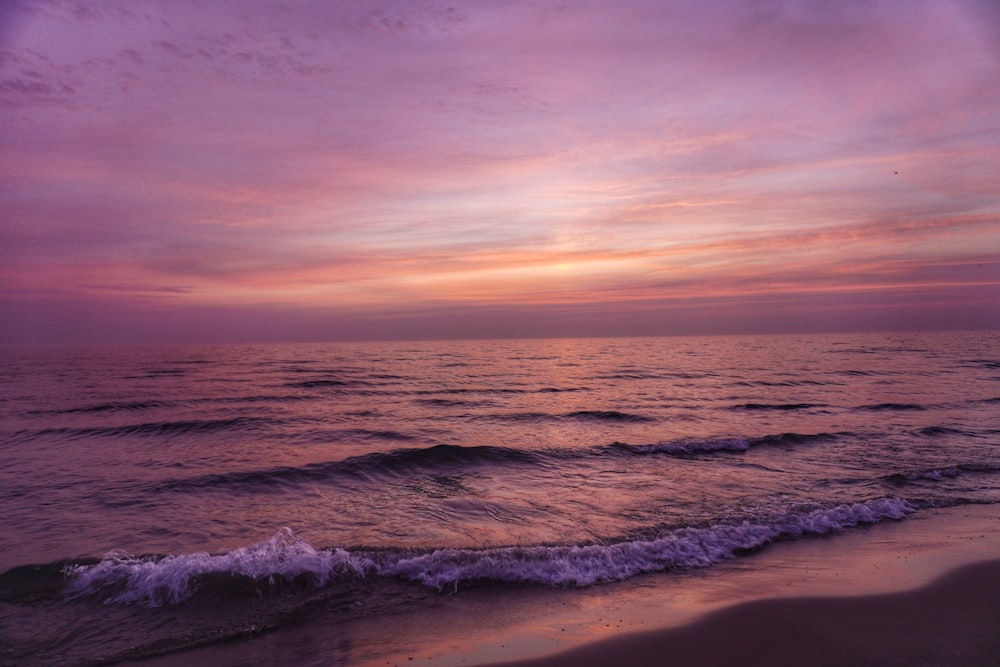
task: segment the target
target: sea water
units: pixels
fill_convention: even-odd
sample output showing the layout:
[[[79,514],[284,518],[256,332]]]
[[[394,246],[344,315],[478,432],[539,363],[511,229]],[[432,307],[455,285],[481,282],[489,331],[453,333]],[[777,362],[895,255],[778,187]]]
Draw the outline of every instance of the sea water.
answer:
[[[0,663],[42,665],[113,662],[248,637],[322,616],[328,627],[362,618],[375,623],[473,589],[479,597],[506,586],[571,589],[608,585],[640,575],[667,577],[746,556],[781,540],[832,540],[861,526],[911,519],[933,508],[1000,502],[1000,333],[960,333],[300,344],[175,347],[8,348],[0,352]]]

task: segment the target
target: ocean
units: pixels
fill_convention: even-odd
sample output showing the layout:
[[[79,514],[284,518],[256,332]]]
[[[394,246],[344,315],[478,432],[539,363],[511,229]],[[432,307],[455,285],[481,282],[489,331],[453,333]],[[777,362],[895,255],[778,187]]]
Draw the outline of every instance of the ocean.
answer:
[[[216,645],[234,646],[286,628],[311,627],[335,637],[340,627],[393,625],[396,619],[468,598],[481,606],[514,590],[568,596],[644,577],[662,581],[736,561],[763,569],[768,559],[752,557],[781,543],[807,541],[826,546],[875,524],[907,522],[936,509],[1000,503],[1000,332],[805,335],[69,348],[5,348],[0,356],[0,663],[20,666],[109,664]],[[340,665],[378,658],[376,641],[339,656]]]

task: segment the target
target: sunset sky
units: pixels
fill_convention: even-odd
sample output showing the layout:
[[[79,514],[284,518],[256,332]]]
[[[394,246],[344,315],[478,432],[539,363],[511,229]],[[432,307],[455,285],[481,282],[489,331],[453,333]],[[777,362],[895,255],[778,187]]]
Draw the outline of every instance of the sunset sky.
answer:
[[[1000,327],[1000,5],[991,0],[543,1],[170,2],[5,0],[0,6],[0,342],[239,341],[718,333]]]

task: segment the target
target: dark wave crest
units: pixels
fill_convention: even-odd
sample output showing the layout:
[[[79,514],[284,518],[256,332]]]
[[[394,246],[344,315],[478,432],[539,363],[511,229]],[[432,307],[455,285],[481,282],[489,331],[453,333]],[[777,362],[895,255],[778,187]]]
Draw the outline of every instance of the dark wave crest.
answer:
[[[670,442],[635,445],[617,442],[611,444],[610,449],[617,450],[639,455],[660,454],[682,457],[719,452],[745,452],[751,445],[750,439],[742,438],[723,438],[706,440],[692,439],[686,439]]]
[[[975,434],[968,431],[942,426],[930,426],[928,427],[922,428],[917,431],[919,434],[930,437],[936,437],[953,435],[974,436]]]
[[[744,403],[730,406],[730,409],[735,410],[758,411],[792,411],[828,407],[826,404],[802,403],[782,403],[774,404],[752,403]]]
[[[654,418],[642,415],[627,413],[611,410],[582,410],[568,413],[562,416],[571,419],[575,419],[624,422],[640,422],[655,421]]]
[[[294,388],[310,389],[353,386],[361,384],[369,384],[354,380],[346,380],[323,378],[325,379],[318,379],[287,383],[283,386]]]
[[[730,386],[755,387],[761,386],[766,387],[787,387],[810,386],[825,386],[833,383],[814,380],[788,380],[778,381],[756,380],[741,380],[732,382]]]
[[[925,405],[910,403],[880,403],[878,404],[864,405],[856,407],[857,410],[874,411],[925,411],[928,409]]]
[[[852,434],[848,433],[833,434],[829,433],[803,434],[789,432],[759,437],[743,437],[704,439],[687,439],[658,443],[633,445],[615,442],[610,447],[634,454],[663,454],[683,457],[688,456],[710,454],[718,452],[744,452],[752,447],[761,446],[793,446],[832,441]]]
[[[994,370],[992,369],[1000,369],[1000,360],[988,359],[972,359],[967,362],[978,367]]]
[[[574,420],[611,422],[652,422],[656,419],[649,416],[612,410],[580,410],[567,413],[557,414],[539,412],[497,413],[483,415],[479,418],[494,421],[537,422]]]
[[[112,402],[46,411],[32,411],[28,414],[85,414],[107,412],[133,412],[169,406],[172,404],[164,401],[149,400],[149,401]]]
[[[443,444],[425,448],[414,448],[368,454],[336,461],[315,463],[298,466],[205,475],[188,478],[169,480],[159,485],[157,490],[168,491],[194,489],[207,490],[257,492],[301,483],[326,481],[342,476],[360,478],[391,477],[444,468],[451,469],[476,465],[538,462],[541,455],[523,450],[490,446],[465,447]]]
[[[465,469],[480,466],[544,466],[552,464],[563,465],[596,457],[646,455],[654,454],[681,457],[744,452],[753,447],[763,446],[792,447],[832,441],[853,435],[849,433],[819,433],[815,434],[782,433],[755,437],[688,438],[649,444],[633,444],[614,442],[609,445],[580,449],[548,449],[531,451],[498,446],[476,446],[466,447],[446,444],[373,453],[337,460],[259,470],[240,471],[167,480],[154,487],[157,492],[197,490],[244,493],[267,492],[304,483],[326,482],[341,477],[360,479],[385,479],[430,472],[458,473]],[[365,431],[364,438],[410,439],[404,434]]]
[[[519,463],[532,463],[538,461],[541,454],[512,448],[493,446],[480,446],[466,447],[443,444],[439,444],[428,448],[404,449],[386,453],[375,453],[346,459],[343,463],[356,470],[368,470],[393,473],[408,472],[418,468],[430,468],[451,467],[463,465]]]
[[[258,429],[262,427],[283,424],[285,421],[264,417],[235,417],[226,419],[190,420],[143,423],[109,427],[57,427],[28,432],[21,432],[15,435],[28,437],[57,435],[73,438],[97,436],[113,437],[139,435],[148,436],[165,436],[229,430],[245,430]]]
[[[901,486],[913,483],[926,482],[938,482],[959,477],[964,474],[993,474],[1000,473],[1000,465],[985,463],[965,463],[949,466],[897,473],[882,477],[883,481],[895,486]]]
[[[318,430],[305,433],[298,437],[314,442],[324,442],[345,440],[350,441],[368,441],[377,440],[400,441],[408,441],[419,440],[418,436],[391,430],[374,430],[358,428],[348,429]]]
[[[415,399],[415,403],[435,407],[465,407],[480,406],[484,405],[484,401],[472,401],[456,399],[434,398],[422,398],[420,399]]]
[[[801,445],[822,442],[830,442],[845,437],[850,437],[854,434],[847,432],[831,433],[803,434],[789,432],[779,434],[769,435],[751,439],[751,443],[755,446],[760,445],[789,446]]]

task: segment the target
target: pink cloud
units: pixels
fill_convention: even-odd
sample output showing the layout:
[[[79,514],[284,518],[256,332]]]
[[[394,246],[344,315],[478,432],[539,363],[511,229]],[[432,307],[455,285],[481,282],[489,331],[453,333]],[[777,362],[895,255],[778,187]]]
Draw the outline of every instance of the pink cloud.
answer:
[[[637,331],[649,313],[639,302],[729,303],[726,317],[692,306],[708,329],[747,314],[727,300],[774,295],[790,314],[789,293],[837,294],[866,304],[875,291],[917,308],[905,294],[942,287],[970,294],[996,286],[995,273],[974,268],[1000,249],[994,230],[1000,211],[995,185],[1000,147],[1000,58],[983,20],[996,14],[976,2],[850,3],[787,2],[768,10],[741,2],[647,2],[420,4],[407,2],[301,3],[289,7],[175,3],[168,13],[155,6],[110,2],[80,11],[60,3],[15,3],[5,10],[0,46],[0,195],[4,298],[17,305],[48,297],[121,308],[172,309],[204,319],[206,307],[324,309],[359,314],[367,305],[384,312],[370,327],[414,320],[410,307],[499,308],[574,308],[599,331],[600,315],[632,304]]]

